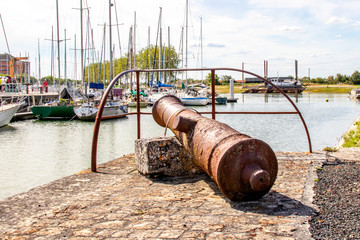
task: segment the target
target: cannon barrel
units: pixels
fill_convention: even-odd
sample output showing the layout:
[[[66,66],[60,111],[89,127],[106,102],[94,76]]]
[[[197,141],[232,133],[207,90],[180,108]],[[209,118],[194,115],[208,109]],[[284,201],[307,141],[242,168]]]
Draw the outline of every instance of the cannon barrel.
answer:
[[[252,138],[235,130],[227,125],[218,121],[204,117],[195,111],[186,108],[177,97],[170,95],[166,95],[155,102],[152,111],[154,120],[160,125],[171,129],[188,152],[193,156],[195,163],[205,171],[217,184],[220,189],[226,197],[233,201],[246,201],[259,199],[269,191],[274,183],[277,175],[278,168],[277,159],[274,152],[269,145],[260,140]]]

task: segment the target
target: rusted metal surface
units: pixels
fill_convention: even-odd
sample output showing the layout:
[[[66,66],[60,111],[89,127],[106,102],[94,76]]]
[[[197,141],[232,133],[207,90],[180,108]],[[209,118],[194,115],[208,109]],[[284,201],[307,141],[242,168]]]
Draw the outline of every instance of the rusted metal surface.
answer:
[[[260,140],[252,138],[233,129],[227,125],[205,117],[195,111],[185,108],[179,98],[169,95],[161,98],[154,104],[152,111],[154,120],[161,126],[170,128],[184,146],[193,156],[197,165],[201,167],[217,184],[226,197],[234,201],[239,201],[254,200],[260,198],[270,190],[276,179],[278,168],[276,156],[268,144]]]
[[[104,94],[100,104],[98,113],[95,121],[94,128],[92,145],[91,160],[91,170],[96,173],[97,165],[97,151],[98,137],[103,110],[108,96],[114,85],[118,82],[121,77],[129,73],[137,72],[136,80],[137,78],[137,88],[140,89],[139,78],[139,73],[162,72],[173,72],[196,71],[211,71],[211,76],[212,108],[212,112],[199,112],[202,113],[207,113],[211,114],[213,120],[217,114],[297,114],[301,120],[304,127],[308,142],[309,150],[310,154],[312,152],[312,148],[310,136],[307,126],[303,117],[301,113],[298,109],[295,104],[284,91],[274,84],[268,80],[258,75],[248,71],[234,68],[200,68],[192,69],[157,69],[149,70],[151,69],[139,70],[128,70],[123,72],[119,74],[111,81]],[[215,105],[215,71],[232,71],[244,73],[251,75],[255,77],[259,78],[270,85],[277,90],[288,100],[295,110],[294,112],[216,112]],[[141,133],[140,129],[141,125],[140,120],[140,115],[145,114],[150,114],[145,112],[141,112],[138,105],[137,112],[133,113],[128,113],[125,115],[137,115],[137,138],[141,138]],[[139,96],[136,98],[139,99]]]

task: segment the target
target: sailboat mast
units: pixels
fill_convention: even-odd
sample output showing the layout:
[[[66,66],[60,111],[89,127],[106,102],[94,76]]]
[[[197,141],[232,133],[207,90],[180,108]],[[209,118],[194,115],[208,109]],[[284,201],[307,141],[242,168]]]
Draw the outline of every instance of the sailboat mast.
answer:
[[[148,44],[147,55],[148,53],[147,60],[147,68],[150,69],[150,26],[148,26]],[[150,74],[151,73],[147,72],[147,78],[148,86],[150,86]]]
[[[170,26],[168,26],[168,55],[167,68],[170,69],[170,56],[171,58],[170,51]],[[169,75],[168,77],[168,81],[170,84],[171,73],[170,71],[168,74]]]
[[[187,69],[188,67],[188,0],[186,0],[186,27],[185,25],[186,29],[186,41],[185,46],[186,44],[185,49],[185,68]],[[187,71],[186,70],[185,76],[187,82]]]
[[[64,77],[66,83],[67,79],[66,81],[67,78],[67,65],[66,50],[66,40],[67,42],[66,35],[66,29],[64,29],[64,35],[65,41],[64,39],[65,45],[64,60]]]
[[[54,41],[53,26],[52,27],[52,35],[51,44],[52,42],[51,47],[51,84],[55,84],[53,83],[54,67]]]
[[[80,0],[80,20],[81,36],[81,78],[82,86],[84,86],[84,56],[83,39],[83,13],[82,0]]]
[[[74,80],[76,81],[75,83],[76,89],[77,87],[78,82],[77,80],[77,57],[76,50],[77,52],[76,45],[76,33],[74,36],[74,45],[75,49],[74,47],[75,51],[74,52],[75,56],[73,57],[75,57],[74,61],[75,59],[74,70]]]
[[[106,46],[106,23],[104,23],[104,48],[103,46],[104,52],[104,56],[103,71],[103,83],[105,86],[106,76],[106,63],[105,59],[107,58],[105,58],[106,52],[105,50]]]
[[[199,67],[203,68],[203,49],[202,34],[202,17],[200,17],[200,42],[201,58],[201,66]],[[204,80],[203,75],[203,71],[201,71],[201,78],[202,82]]]
[[[130,49],[130,70],[134,69],[133,68],[133,31],[132,33],[133,28],[131,25],[130,32],[130,43],[129,41]],[[131,72],[130,75],[130,89],[132,92],[132,84],[133,72]]]
[[[39,71],[39,82],[41,78],[41,74],[40,59],[40,47],[39,38],[38,40],[38,57]]]
[[[136,68],[136,10],[134,13],[134,25],[133,40],[133,45],[134,47],[133,46],[134,52],[134,64],[133,66],[135,70]]]
[[[112,52],[112,33],[111,26],[112,28],[111,24],[112,26],[111,19],[111,7],[112,5],[111,0],[109,0],[109,39],[110,37],[109,41],[110,59],[110,77],[109,81],[111,81],[113,78],[113,73]]]
[[[59,17],[58,4],[58,0],[56,0],[56,4],[57,18],[57,40],[58,56],[58,73],[59,81],[58,79],[59,85],[59,94],[60,92],[60,48],[59,31]]]

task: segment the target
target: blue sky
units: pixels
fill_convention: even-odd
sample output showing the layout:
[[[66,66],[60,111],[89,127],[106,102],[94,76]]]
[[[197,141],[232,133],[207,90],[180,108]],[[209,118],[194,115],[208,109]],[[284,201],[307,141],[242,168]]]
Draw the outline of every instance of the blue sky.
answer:
[[[290,1],[286,0],[189,0],[190,7],[188,67],[200,67],[200,16],[203,21],[203,67],[227,67],[240,68],[243,62],[245,69],[263,75],[263,61],[268,60],[269,76],[283,76],[294,75],[294,61],[299,60],[299,77],[307,76],[310,71],[310,77],[325,77],[339,73],[348,75],[360,69],[360,17],[358,13],[360,6],[360,1],[354,0],[294,0]],[[51,25],[56,29],[56,0],[16,0],[16,1],[0,1],[0,13],[3,19],[11,53],[16,56],[29,54],[32,65],[32,74],[38,76],[38,38],[40,43],[42,75],[50,74],[50,62],[51,42],[45,39],[51,39]],[[123,53],[127,52],[129,29],[134,23],[134,14],[136,10],[136,50],[146,47],[148,40],[148,26],[151,31],[150,42],[155,45],[156,30],[161,6],[163,14],[163,39],[167,46],[168,26],[170,26],[170,42],[178,51],[180,43],[181,27],[185,25],[185,0],[149,0],[115,0],[118,14],[121,48]],[[68,76],[75,76],[74,39],[76,33],[77,37],[76,47],[80,47],[80,12],[74,9],[80,7],[80,0],[59,0],[60,24],[60,38],[64,39],[64,27],[67,33],[67,60]],[[103,38],[103,28],[99,25],[108,22],[108,0],[83,0],[84,6],[88,6],[96,51],[100,51]],[[115,46],[115,57],[120,56],[116,27],[113,27],[113,42]],[[2,28],[0,34],[0,53],[8,52]],[[63,76],[65,45],[61,43],[61,71]],[[116,23],[114,8],[112,22]],[[84,23],[86,23],[87,14],[84,14]],[[241,78],[235,74],[234,78]]]

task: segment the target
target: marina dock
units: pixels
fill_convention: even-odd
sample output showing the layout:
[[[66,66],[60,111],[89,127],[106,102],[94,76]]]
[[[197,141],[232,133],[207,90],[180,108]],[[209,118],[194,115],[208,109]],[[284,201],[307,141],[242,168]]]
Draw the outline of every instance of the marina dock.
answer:
[[[313,187],[317,179],[316,172],[324,162],[349,161],[360,161],[360,149],[354,149],[341,149],[338,153],[318,152],[312,153],[276,152],[279,163],[279,171],[277,179],[271,191],[259,200],[247,202],[232,202],[226,199],[208,176],[204,174],[187,177],[148,178],[139,174],[135,167],[134,155],[127,155],[99,166],[98,173],[91,173],[89,169],[6,199],[0,202],[0,238],[5,239],[135,239],[311,239],[309,228],[309,219],[319,210],[312,202],[314,195]]]

